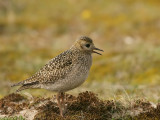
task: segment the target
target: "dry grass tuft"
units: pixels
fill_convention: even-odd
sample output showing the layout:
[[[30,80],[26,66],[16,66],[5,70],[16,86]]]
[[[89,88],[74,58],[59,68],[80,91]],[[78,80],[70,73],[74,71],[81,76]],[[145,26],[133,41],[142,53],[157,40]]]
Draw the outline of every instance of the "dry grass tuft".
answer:
[[[9,114],[9,115],[20,112],[24,108],[28,106],[28,102],[26,98],[18,94],[13,94],[15,93],[11,94],[5,97],[0,100],[0,111],[1,109],[0,113],[3,114]]]

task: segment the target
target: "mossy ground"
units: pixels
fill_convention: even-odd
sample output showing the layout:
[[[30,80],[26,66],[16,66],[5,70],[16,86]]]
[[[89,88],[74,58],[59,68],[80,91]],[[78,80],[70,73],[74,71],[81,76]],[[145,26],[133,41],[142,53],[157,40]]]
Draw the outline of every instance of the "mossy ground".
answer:
[[[100,48],[104,50],[103,56],[93,55],[93,64],[87,81],[80,87],[69,92],[69,94],[76,95],[84,91],[88,90],[98,93],[100,99],[108,100],[109,104],[116,107],[112,110],[112,115],[108,109],[113,109],[108,107],[103,111],[109,111],[103,115],[108,117],[111,114],[114,119],[132,118],[132,116],[136,116],[137,110],[146,112],[138,115],[135,119],[159,119],[159,114],[157,113],[160,99],[160,46],[160,21],[160,15],[158,11],[160,11],[160,0],[90,0],[86,1],[70,0],[63,0],[59,1],[55,0],[38,0],[38,2],[34,0],[1,0],[0,3],[0,84],[1,109],[3,114],[15,114],[28,106],[27,110],[39,106],[39,101],[46,102],[48,103],[48,99],[51,101],[49,107],[43,106],[46,111],[50,108],[55,112],[47,113],[40,108],[38,110],[43,113],[43,117],[49,115],[60,117],[57,110],[56,103],[49,98],[53,93],[41,90],[27,90],[35,96],[46,96],[47,98],[35,98],[31,100],[27,98],[18,103],[12,99],[13,102],[9,102],[12,100],[7,100],[6,95],[13,92],[17,88],[11,89],[10,86],[13,83],[24,80],[33,74],[49,61],[49,60],[70,47],[77,37],[82,35],[86,35],[90,37],[94,40],[96,47]],[[85,111],[81,107],[76,111],[71,111],[69,108],[78,108],[71,101],[72,106],[68,103],[68,113],[66,113],[66,120],[68,114],[72,115],[75,119],[79,117],[83,120],[83,116],[88,117],[94,117],[89,110],[95,107],[93,106]],[[107,101],[102,101],[100,102],[96,102],[96,104],[103,104],[105,107]],[[99,108],[99,114],[94,116],[97,120],[103,108]],[[157,104],[157,108],[153,108],[149,103],[153,103]],[[11,94],[10,98],[14,98],[15,94]],[[76,97],[76,104],[80,104]],[[10,105],[9,109],[6,105]],[[34,101],[31,104],[30,101]],[[132,105],[137,105],[137,107]]]
[[[145,100],[139,99],[131,101],[133,105],[127,106],[123,103],[119,101],[113,100],[100,100],[97,95],[91,92],[85,91],[87,92],[79,93],[77,97],[74,96],[69,94],[66,94],[66,100],[67,110],[63,119],[59,114],[59,110],[56,102],[55,97],[49,98],[35,97],[31,98],[27,98],[19,94],[11,94],[1,99],[0,100],[0,115],[12,116],[17,115],[21,116],[27,119],[27,117],[21,115],[21,111],[26,110],[24,109],[32,110],[34,110],[33,109],[37,111],[33,119],[36,120],[83,120],[81,119],[90,120],[142,120],[159,120],[160,118],[160,103],[159,105],[158,103],[156,107],[149,102]]]

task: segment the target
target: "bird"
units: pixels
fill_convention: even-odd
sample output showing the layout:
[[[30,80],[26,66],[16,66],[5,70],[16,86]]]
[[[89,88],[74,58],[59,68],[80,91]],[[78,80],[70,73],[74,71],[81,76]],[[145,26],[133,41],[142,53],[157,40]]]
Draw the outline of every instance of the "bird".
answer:
[[[94,44],[92,39],[86,36],[80,36],[69,49],[63,52],[57,56],[53,58],[38,71],[30,77],[27,79],[17,83],[13,84],[11,87],[17,86],[21,86],[15,92],[19,92],[26,89],[30,89],[37,88],[46,89],[57,93],[56,97],[57,99],[57,103],[59,108],[60,114],[63,117],[65,113],[66,109],[65,103],[64,98],[65,100],[65,92],[66,92],[75,88],[79,86],[87,79],[92,63],[92,53],[96,53],[100,55],[103,55],[100,53],[96,51],[103,51],[102,49],[96,48]]]

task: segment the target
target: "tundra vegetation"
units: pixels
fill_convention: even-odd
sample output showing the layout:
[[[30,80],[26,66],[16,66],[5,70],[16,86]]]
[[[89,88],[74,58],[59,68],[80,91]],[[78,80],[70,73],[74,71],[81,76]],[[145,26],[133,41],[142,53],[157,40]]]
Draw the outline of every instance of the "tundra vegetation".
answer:
[[[84,1],[70,0],[66,1],[48,0],[31,1],[25,0],[1,0],[0,3],[0,85],[0,117],[6,115],[18,115],[25,110],[31,110],[31,108],[37,112],[33,118],[38,119],[50,116],[60,119],[54,99],[54,93],[46,90],[26,90],[18,94],[12,93],[18,88],[10,88],[10,85],[14,83],[25,79],[29,77],[39,69],[49,60],[68,48],[79,36],[86,35],[92,38],[97,46],[105,51],[102,56],[93,55],[93,64],[87,81],[80,87],[68,92],[67,96],[68,110],[64,119],[86,119],[84,118],[93,119],[129,119],[143,119],[147,120],[154,119],[160,119],[159,111],[160,81],[160,13],[160,0],[133,0],[120,0],[116,1],[110,0],[93,0]],[[44,102],[44,105],[40,104]]]

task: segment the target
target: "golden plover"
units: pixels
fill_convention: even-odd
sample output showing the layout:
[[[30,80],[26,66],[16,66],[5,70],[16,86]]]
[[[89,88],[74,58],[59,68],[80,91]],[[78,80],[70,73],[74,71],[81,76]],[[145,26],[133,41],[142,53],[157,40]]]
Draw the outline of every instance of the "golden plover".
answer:
[[[95,47],[93,42],[91,38],[84,36],[82,36],[73,44],[71,48],[62,53],[49,61],[49,63],[48,63],[32,76],[29,78],[13,85],[11,86],[22,86],[16,91],[18,92],[25,89],[34,88],[41,88],[46,89],[57,92],[57,100],[60,112],[60,114],[62,117],[65,111],[64,92],[75,88],[79,86],[84,82],[88,75],[92,62],[92,53],[96,53],[102,55],[94,50],[102,51],[104,51]]]

